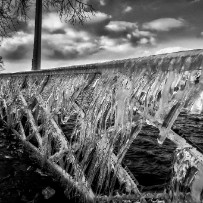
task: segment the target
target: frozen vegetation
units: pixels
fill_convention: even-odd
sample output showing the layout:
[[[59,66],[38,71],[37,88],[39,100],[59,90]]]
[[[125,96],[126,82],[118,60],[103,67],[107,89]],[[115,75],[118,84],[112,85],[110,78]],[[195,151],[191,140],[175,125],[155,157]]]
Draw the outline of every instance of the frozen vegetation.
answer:
[[[89,201],[125,201],[129,200],[145,202],[148,195],[140,192],[138,188],[139,184],[127,167],[121,164],[130,146],[141,130],[144,121],[156,127],[159,131],[158,143],[162,144],[167,137],[177,145],[177,157],[174,163],[174,173],[170,187],[156,198],[163,199],[163,201],[174,202],[188,202],[201,202],[201,192],[203,188],[203,182],[202,178],[203,168],[202,164],[203,156],[199,151],[171,129],[181,110],[191,113],[202,113],[203,73],[202,69],[203,55],[203,50],[190,51],[132,59],[106,63],[39,71],[27,73],[0,74],[0,85],[1,119],[5,121],[5,125],[11,129],[13,133],[19,137],[34,159],[48,172],[53,174],[61,183],[67,197],[71,195],[72,190],[80,193],[81,197]],[[154,194],[148,194],[152,199]]]

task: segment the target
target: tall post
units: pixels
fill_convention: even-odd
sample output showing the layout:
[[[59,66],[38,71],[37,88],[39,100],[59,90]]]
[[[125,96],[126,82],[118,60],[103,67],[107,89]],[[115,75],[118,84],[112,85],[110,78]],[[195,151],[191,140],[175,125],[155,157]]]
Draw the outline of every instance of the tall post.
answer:
[[[32,63],[32,70],[40,70],[41,68],[41,42],[42,20],[42,0],[36,0],[36,4],[35,19],[35,25],[34,42],[33,56]]]

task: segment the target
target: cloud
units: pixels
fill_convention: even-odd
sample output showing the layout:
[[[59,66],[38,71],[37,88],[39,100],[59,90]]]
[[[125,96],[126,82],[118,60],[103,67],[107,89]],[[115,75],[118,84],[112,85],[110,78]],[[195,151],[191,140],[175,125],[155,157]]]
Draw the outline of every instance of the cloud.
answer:
[[[123,13],[128,13],[132,11],[132,7],[130,6],[126,6],[123,11]]]
[[[22,31],[23,32],[29,33],[33,31],[29,29],[31,28],[30,27],[28,22],[26,22],[20,21],[16,27],[16,31],[18,32]]]
[[[155,39],[155,35],[149,31],[140,31],[136,22],[135,23],[123,21],[110,21],[109,16],[103,13],[97,13],[94,19],[87,22],[84,27],[82,26],[71,26],[70,24],[66,24],[55,27],[55,31],[53,28],[49,28],[49,22],[47,25],[47,30],[51,30],[45,34],[47,35],[43,35],[43,52],[46,59],[63,60],[86,57],[87,56],[94,55],[99,52],[106,50],[116,53],[121,52],[128,49],[128,48],[132,49],[133,46],[154,45],[156,41]],[[97,27],[97,21],[100,25],[98,31]]]
[[[93,18],[85,23],[85,26],[79,25],[74,26],[69,23],[67,23],[62,20],[60,20],[57,13],[50,13],[44,16],[43,23],[43,27],[46,32],[42,37],[42,43],[43,51],[44,58],[51,60],[65,60],[77,58],[82,57],[96,53],[99,49],[98,43],[94,39],[91,34],[90,27],[96,24],[105,21],[109,16],[103,13],[97,12]]]
[[[90,33],[85,30],[77,29],[73,26],[68,23],[61,21],[56,13],[50,13],[43,16],[43,24],[42,45],[42,57],[47,59],[62,60],[71,59],[93,54],[99,51],[100,47],[98,44],[97,40],[94,40]],[[2,42],[1,46],[2,56],[6,59],[15,61],[25,59],[32,58],[33,40],[33,33],[31,34],[22,31],[18,31],[13,38],[5,38]],[[94,22],[97,22],[103,19],[104,15],[99,14]],[[31,20],[27,26],[33,29],[33,21]]]
[[[90,24],[94,24],[103,22],[107,20],[108,22],[111,18],[111,16],[105,13],[99,12],[94,12],[96,13],[92,16],[91,17],[86,23],[85,21],[85,25]]]
[[[81,31],[73,29],[72,27],[68,27],[70,28],[65,28],[66,33],[64,34],[58,34],[48,33],[44,35],[43,36],[43,45],[42,43],[43,51],[43,55],[44,55],[46,59],[53,60],[64,60],[77,58],[82,57],[93,54],[99,51],[100,48],[97,41],[92,39],[90,35],[86,32],[81,30]]]
[[[85,0],[86,2],[87,3],[93,5],[91,4],[95,3],[100,6],[106,6],[107,2],[107,0]],[[95,8],[94,5],[93,7]]]
[[[26,57],[31,57],[33,44],[33,36],[24,32],[20,31],[21,32],[17,32],[12,38],[6,38],[2,41],[1,48],[2,55],[5,59],[12,60],[20,60],[28,58]]]
[[[156,35],[152,33],[149,31],[145,31],[139,30],[138,25],[137,23],[128,22],[124,21],[111,21],[108,25],[104,26],[107,31],[106,36],[113,38],[119,38],[124,39],[129,42],[133,45],[136,46],[139,44],[143,45],[145,44],[149,44],[154,45],[156,41],[155,38]]]
[[[66,27],[66,26],[65,22],[61,21],[57,13],[47,13],[47,14],[43,16],[42,26],[44,30],[46,30],[50,32],[54,32],[52,31],[62,29],[65,27]]]
[[[79,45],[75,44],[68,44],[64,45],[60,44],[61,45],[56,46],[56,44],[48,43],[44,48],[44,52],[45,58],[46,58],[50,60],[65,60],[78,58],[91,55],[96,53],[98,52],[100,48],[99,47],[96,43],[86,42],[88,43],[80,43]]]
[[[120,50],[117,48],[122,46],[120,45],[122,45],[126,46],[124,45],[129,44],[127,40],[123,38],[120,38],[116,39],[110,38],[107,36],[103,36],[99,39],[99,43],[102,49],[107,50],[116,51]]]
[[[173,18],[161,18],[159,19],[154,20],[150,22],[148,22],[143,24],[143,28],[147,30],[162,31],[169,31],[173,29],[176,29],[186,26],[186,22],[182,19],[181,18],[177,19]]]
[[[63,29],[59,29],[61,28],[54,30],[50,33],[55,34],[66,34],[66,31]]]
[[[101,12],[95,12],[95,13],[91,18],[86,21],[85,21],[83,25],[79,24],[72,25],[68,22],[65,22],[64,19],[60,19],[57,13],[51,12],[53,13],[47,13],[47,14],[43,16],[43,24],[42,26],[44,31],[49,34],[62,34],[67,35],[73,37],[75,36],[76,37],[78,36],[83,38],[87,33],[100,35],[100,32],[103,32],[104,27],[110,22],[111,16]]]
[[[69,23],[61,21],[57,13],[52,12],[43,15],[43,23],[42,46],[42,56],[43,60],[60,61],[83,58],[91,56],[106,50],[113,53],[122,53],[137,46],[152,45],[156,43],[155,35],[149,31],[145,31],[139,30],[137,22],[117,21],[111,21],[112,17],[102,12],[96,12],[94,16],[83,25],[85,26],[79,25],[73,26]],[[4,40],[1,48],[4,53],[3,55],[5,59],[8,59],[13,61],[27,59],[32,59],[33,40],[34,20],[30,20],[26,25],[22,27],[24,31],[17,32],[13,39]],[[32,31],[32,35],[26,32],[28,28]]]
[[[110,15],[100,12],[96,12],[95,15],[91,16],[92,17],[88,20],[82,25],[76,25],[75,24],[74,29],[80,30],[78,31],[82,30],[92,34],[92,35],[99,36],[105,35],[105,32],[104,27],[110,22],[112,17]]]
[[[189,48],[181,47],[166,47],[168,48],[164,48],[159,50],[155,52],[155,55],[167,53],[177,52],[182,51],[191,50]]]
[[[188,0],[188,2],[192,3],[196,3],[202,1],[200,0]]]
[[[99,2],[101,6],[105,6],[106,5],[106,1],[104,0],[100,0]]]
[[[141,31],[137,29],[137,30],[134,31],[128,34],[127,33],[127,38],[133,43],[136,45],[139,44],[143,44],[141,45],[148,44],[155,45],[156,43],[155,35],[156,37],[156,35],[148,31]]]
[[[112,21],[105,27],[108,31],[119,32],[124,32],[130,30],[134,30],[138,28],[138,27],[137,23],[133,23],[124,21]]]
[[[13,61],[18,60],[25,59],[29,56],[28,52],[31,51],[28,45],[24,44],[20,45],[19,45],[14,48],[9,50],[5,50],[5,52],[3,54],[4,57],[9,60],[15,60]]]
[[[55,59],[60,60],[65,60],[74,58],[78,58],[77,57],[79,54],[76,49],[72,48],[66,49],[65,48],[61,49],[60,47],[55,47],[55,45],[52,49],[47,51],[46,56],[48,59],[57,60]]]

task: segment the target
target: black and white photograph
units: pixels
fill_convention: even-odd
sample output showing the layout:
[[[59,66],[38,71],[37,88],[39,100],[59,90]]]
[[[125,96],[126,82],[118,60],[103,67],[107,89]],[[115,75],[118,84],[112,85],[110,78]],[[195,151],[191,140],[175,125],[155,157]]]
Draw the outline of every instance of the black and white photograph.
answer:
[[[0,203],[150,203],[203,203],[203,0],[0,0]]]

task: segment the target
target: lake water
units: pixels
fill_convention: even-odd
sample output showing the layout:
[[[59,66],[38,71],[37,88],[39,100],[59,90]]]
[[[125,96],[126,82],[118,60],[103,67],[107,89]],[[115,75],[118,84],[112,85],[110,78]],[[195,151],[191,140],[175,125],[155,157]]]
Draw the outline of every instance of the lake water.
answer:
[[[168,184],[171,178],[171,174],[173,166],[173,161],[175,146],[173,142],[167,139],[165,141],[163,145],[159,145],[156,140],[158,136],[159,130],[152,126],[146,124],[142,129],[142,130],[131,146],[127,153],[125,157],[124,162],[128,167],[138,181],[140,185],[142,185],[144,190],[159,189],[163,189],[164,186]],[[183,137],[194,146],[198,147],[203,154],[203,114],[199,115],[181,113],[178,118],[175,122],[172,128],[176,133]]]

